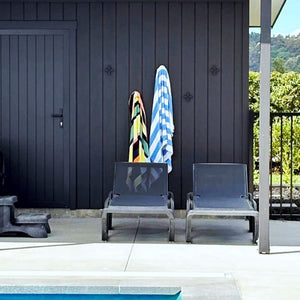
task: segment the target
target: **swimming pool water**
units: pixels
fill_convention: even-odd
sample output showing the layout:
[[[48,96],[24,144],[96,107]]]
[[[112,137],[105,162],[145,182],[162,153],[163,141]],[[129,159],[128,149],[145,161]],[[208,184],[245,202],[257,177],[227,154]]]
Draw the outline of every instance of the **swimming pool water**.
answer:
[[[0,294],[0,299],[3,300],[136,300],[140,299],[145,300],[181,300],[182,298],[180,292],[175,295],[152,295],[146,294],[148,295],[126,294]]]

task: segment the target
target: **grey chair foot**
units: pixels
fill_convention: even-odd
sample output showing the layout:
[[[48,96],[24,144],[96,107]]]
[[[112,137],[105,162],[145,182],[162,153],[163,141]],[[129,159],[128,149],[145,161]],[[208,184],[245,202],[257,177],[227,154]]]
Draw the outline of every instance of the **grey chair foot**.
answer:
[[[105,213],[103,213],[102,218],[102,241],[108,241],[108,225],[107,214]]]
[[[186,242],[187,242],[191,243],[191,217],[189,216],[187,216],[186,221]]]
[[[259,222],[258,217],[253,217],[253,242],[254,243],[256,244],[258,239]]]
[[[103,231],[102,232],[102,241],[108,241],[108,236],[107,232]]]
[[[191,243],[192,242],[191,238],[191,234],[187,234],[186,232],[186,241],[187,243]]]
[[[250,217],[252,216],[248,217],[247,217],[249,221],[249,232],[254,232],[254,226],[255,228],[254,221],[254,217]]]
[[[108,213],[107,216],[107,226],[108,230],[111,230],[112,228],[112,213]]]
[[[170,242],[174,242],[175,236],[175,228],[174,219],[170,219],[169,230],[169,240]]]

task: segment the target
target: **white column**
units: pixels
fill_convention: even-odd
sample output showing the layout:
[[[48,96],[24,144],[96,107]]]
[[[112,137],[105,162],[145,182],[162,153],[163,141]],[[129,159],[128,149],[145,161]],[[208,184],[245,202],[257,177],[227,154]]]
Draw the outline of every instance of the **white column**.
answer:
[[[260,176],[259,185],[259,253],[270,253],[269,222],[269,178],[270,140],[270,67],[271,63],[270,56],[271,32],[271,0],[261,0],[261,43],[260,66],[260,107],[259,120],[260,124],[259,141],[259,172]]]

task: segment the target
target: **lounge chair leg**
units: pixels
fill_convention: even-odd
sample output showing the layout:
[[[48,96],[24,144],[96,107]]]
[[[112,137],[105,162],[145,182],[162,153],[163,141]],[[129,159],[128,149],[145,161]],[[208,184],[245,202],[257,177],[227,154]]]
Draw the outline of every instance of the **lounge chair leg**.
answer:
[[[173,242],[175,237],[175,225],[174,218],[170,218],[169,231],[169,241]]]
[[[107,217],[107,213],[103,211],[102,216],[102,239],[103,241],[107,241],[108,239],[108,225],[107,227],[108,223],[107,225],[108,222]]]
[[[254,217],[250,217],[252,216],[246,218],[250,219],[249,220],[249,232],[254,232]]]
[[[253,218],[253,228],[254,226],[253,231],[253,243],[257,243],[258,237],[259,221],[258,216],[254,217]]]
[[[186,219],[186,242],[191,242],[191,217],[189,214]]]
[[[112,228],[112,213],[108,213],[107,216],[107,226],[108,230],[111,230]]]

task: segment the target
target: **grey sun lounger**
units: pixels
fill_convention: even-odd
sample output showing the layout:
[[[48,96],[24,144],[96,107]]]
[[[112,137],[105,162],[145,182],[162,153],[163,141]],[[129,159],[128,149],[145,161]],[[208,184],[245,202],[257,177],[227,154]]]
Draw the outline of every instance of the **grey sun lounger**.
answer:
[[[15,209],[14,205],[17,201],[17,196],[2,196],[0,199],[0,234],[6,236],[18,234],[24,234],[34,238],[46,238],[51,231],[48,221],[52,216],[48,213],[26,213],[15,216]]]
[[[174,205],[173,194],[168,191],[168,181],[167,164],[155,163],[134,163],[116,162],[115,164],[113,188],[105,202],[105,203],[102,215],[102,240],[107,241],[108,239],[108,230],[112,228],[112,216],[114,213],[123,214],[133,214],[138,215],[142,214],[165,215],[169,218],[169,240],[174,242]]]
[[[193,166],[193,192],[188,194],[187,199],[186,235],[186,241],[191,242],[192,217],[197,216],[228,216],[247,217],[249,220],[249,229],[253,234],[253,242],[256,243],[258,236],[258,215],[257,206],[250,193],[248,193],[247,168],[246,164],[226,163],[195,163]]]

